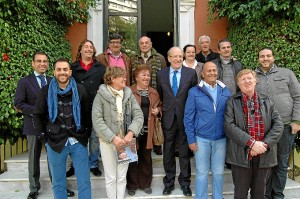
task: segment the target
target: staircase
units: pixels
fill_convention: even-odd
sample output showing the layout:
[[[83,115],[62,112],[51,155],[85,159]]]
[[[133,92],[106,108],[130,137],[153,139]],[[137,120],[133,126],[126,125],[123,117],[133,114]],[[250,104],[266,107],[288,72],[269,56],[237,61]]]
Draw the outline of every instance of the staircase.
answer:
[[[0,175],[0,199],[22,199],[26,198],[29,192],[28,173],[27,169],[28,165],[27,159],[28,155],[27,153],[23,153],[5,161],[7,165],[7,171]],[[153,160],[153,176],[152,187],[153,193],[149,195],[145,193],[141,190],[137,190],[136,195],[132,196],[126,195],[125,199],[155,199],[174,198],[178,199],[189,198],[194,198],[184,196],[177,181],[176,180],[175,189],[171,195],[165,196],[162,193],[164,187],[163,182],[164,173],[162,161],[162,156],[159,156],[152,154]],[[41,199],[53,199],[51,184],[48,173],[46,153],[43,150],[41,158],[41,189],[38,198]],[[105,180],[103,175],[100,177],[95,177],[91,172],[92,195],[94,199],[106,199]],[[288,179],[285,191],[286,199],[300,199],[300,184],[290,179]],[[224,199],[228,199],[233,198],[233,187],[231,175],[231,170],[225,169],[224,187],[223,190]],[[68,180],[68,187],[76,192],[75,199],[78,195],[77,190],[76,178],[71,176]],[[191,187],[194,197],[195,173],[195,162],[193,158],[191,159],[192,171]],[[211,181],[209,181],[209,195],[211,198]],[[179,171],[178,160],[177,161],[177,171]],[[100,167],[103,172],[102,164],[100,161]]]

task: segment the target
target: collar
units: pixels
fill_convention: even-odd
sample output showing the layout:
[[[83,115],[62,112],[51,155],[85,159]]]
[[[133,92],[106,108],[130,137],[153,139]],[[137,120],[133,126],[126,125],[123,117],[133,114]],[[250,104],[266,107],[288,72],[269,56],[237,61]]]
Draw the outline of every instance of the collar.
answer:
[[[79,61],[80,65],[84,70],[88,71],[91,67],[93,65],[94,61],[93,58],[86,66],[83,62],[81,58]]]
[[[46,74],[45,73],[43,74],[37,73],[39,72],[34,71],[34,74],[37,78],[40,74],[41,75],[45,76],[46,79]]]
[[[170,74],[174,72],[175,70],[170,66]],[[177,72],[181,73],[182,67],[182,66],[177,70],[176,71],[179,71]]]
[[[222,81],[218,80],[216,80],[216,84],[220,86],[221,88],[225,88],[226,86]],[[210,84],[208,84],[203,80],[201,80],[198,85],[198,86],[202,88],[205,84],[206,87],[206,83],[208,85]],[[212,87],[211,85],[210,87]]]
[[[107,54],[108,54],[112,57],[116,59],[120,59],[118,58],[122,57],[122,52],[120,51],[119,55],[115,56],[109,48],[107,50]]]
[[[146,53],[148,56],[149,57],[145,58],[144,55],[145,53],[140,52],[142,53],[140,54],[142,58],[146,59],[148,59],[151,55],[151,51],[151,50]]]
[[[207,55],[205,55],[201,50],[202,55],[205,57],[206,57],[212,52],[209,48],[209,51]]]
[[[193,66],[191,68],[195,69],[198,63],[197,60],[195,60]],[[188,65],[187,65],[185,60],[184,59],[183,64],[184,66],[188,67]]]

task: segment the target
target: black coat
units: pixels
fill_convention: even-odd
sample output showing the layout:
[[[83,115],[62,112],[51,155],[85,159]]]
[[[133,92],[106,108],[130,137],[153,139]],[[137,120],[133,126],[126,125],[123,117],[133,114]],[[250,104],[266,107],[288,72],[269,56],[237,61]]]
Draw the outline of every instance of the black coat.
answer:
[[[94,58],[94,63],[88,71],[84,70],[80,65],[80,61],[78,60],[71,64],[72,74],[73,77],[77,83],[81,84],[85,87],[88,94],[89,102],[89,111],[91,112],[93,101],[95,97],[100,85],[104,83],[104,75],[106,71],[106,67],[102,64],[101,64],[95,59]]]
[[[201,63],[205,63],[209,61],[211,61],[215,59],[219,58],[220,54],[219,56],[219,53],[216,53],[211,50],[210,51],[210,52],[207,56],[207,57],[204,56],[201,51],[197,54],[196,55],[196,60]]]
[[[40,135],[44,134],[46,141],[53,150],[60,153],[64,147],[69,137],[73,137],[77,139],[83,146],[87,146],[89,136],[90,136],[92,126],[91,117],[91,113],[88,109],[89,101],[87,93],[85,88],[81,85],[77,84],[78,93],[80,101],[81,107],[81,129],[77,132],[73,129],[68,130],[64,128],[65,122],[69,122],[70,118],[64,119],[59,117],[60,111],[58,109],[58,115],[54,123],[50,122],[48,111],[48,102],[47,104],[48,96],[48,91],[49,87],[48,85],[42,88],[37,98],[33,118],[33,124],[36,130]],[[69,93],[65,94],[63,98],[67,98],[65,102],[71,101],[72,97],[71,90]],[[67,112],[72,112],[72,110],[64,110]],[[68,108],[72,108],[72,106],[65,106]]]
[[[226,162],[231,164],[236,165],[241,167],[250,168],[250,162],[247,157],[247,150],[248,148],[246,144],[251,137],[246,131],[246,122],[244,116],[242,105],[242,94],[239,92],[227,100],[225,113],[224,116],[224,125],[225,133],[228,137],[227,148]],[[260,168],[270,168],[277,165],[277,144],[282,136],[283,130],[283,124],[279,114],[275,107],[273,102],[268,98],[259,94],[259,104],[262,117],[264,125],[264,136],[263,141],[268,145],[270,150],[266,151],[264,154],[260,155]]]

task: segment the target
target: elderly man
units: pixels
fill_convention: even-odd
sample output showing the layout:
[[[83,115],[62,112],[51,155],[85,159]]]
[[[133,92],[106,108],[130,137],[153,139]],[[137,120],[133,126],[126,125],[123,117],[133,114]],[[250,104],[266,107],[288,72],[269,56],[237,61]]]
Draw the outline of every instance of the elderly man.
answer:
[[[278,165],[273,168],[270,180],[268,183],[267,189],[266,198],[274,198],[279,199],[284,198],[283,190],[284,190],[286,183],[288,168],[288,160],[294,141],[295,136],[300,129],[300,85],[294,73],[288,69],[278,67],[274,62],[275,59],[272,48],[264,48],[258,52],[258,61],[260,65],[256,70],[259,80],[256,86],[257,91],[271,98],[274,102],[284,124],[283,134],[278,144],[278,151],[277,155]]]
[[[106,66],[107,67],[120,67],[124,69],[126,71],[127,75],[126,80],[127,78],[127,82],[126,83],[128,87],[130,84],[131,62],[129,57],[123,52],[121,52],[123,38],[120,34],[114,33],[109,36],[108,46],[105,52],[101,53],[102,54],[97,55],[96,60],[97,58],[98,62]]]
[[[167,195],[171,194],[174,189],[175,178],[176,174],[175,147],[176,140],[178,141],[179,147],[179,155],[180,173],[178,179],[180,185],[184,195],[187,196],[191,196],[192,194],[190,187],[191,170],[189,156],[189,150],[186,136],[183,121],[184,109],[189,89],[197,84],[197,75],[194,69],[183,67],[183,52],[181,48],[177,47],[172,47],[168,52],[168,59],[171,65],[172,66],[160,70],[157,75],[157,90],[162,101],[162,126],[165,138],[164,141],[163,153],[164,155],[163,159],[164,169],[166,174],[163,180],[165,187],[162,194]]]
[[[224,39],[218,42],[218,48],[220,55],[220,57],[212,61],[217,65],[218,69],[218,79],[224,82],[231,92],[232,96],[233,95],[238,91],[238,86],[237,86],[235,81],[235,77],[238,72],[243,69],[243,67],[241,63],[233,58],[231,52],[232,54],[232,46],[230,41],[226,39]]]
[[[66,174],[65,176],[67,156],[70,155],[75,169],[75,174],[77,179],[78,193],[78,198],[91,199],[91,188],[88,155],[87,144],[91,131],[91,114],[88,108],[88,96],[85,89],[82,85],[77,85],[75,80],[71,76],[72,72],[71,67],[67,59],[61,58],[54,63],[54,77],[47,86],[43,87],[39,93],[34,110],[33,123],[35,129],[41,136],[44,134],[46,141],[47,154],[49,167],[52,177],[52,188],[55,199],[67,199],[67,187]]]
[[[212,170],[213,198],[221,199],[223,194],[224,167],[226,152],[226,138],[223,127],[225,104],[226,106],[226,100],[232,95],[223,82],[217,80],[218,74],[217,66],[212,62],[206,62],[203,67],[202,75],[202,79],[200,83],[189,91],[184,114],[184,125],[189,147],[195,153],[196,167],[196,173],[195,198],[200,199],[204,199],[208,198],[208,179],[209,171]]]
[[[150,81],[149,86],[150,86],[155,89],[156,89],[156,83],[157,71],[161,70],[161,69],[166,67],[166,61],[164,57],[160,54],[152,47],[152,43],[150,38],[146,36],[144,36],[139,39],[139,50],[137,54],[131,57],[132,69],[131,75],[132,74],[135,74],[133,73],[137,66],[141,64],[145,64],[149,66],[151,70],[150,73],[151,78]],[[161,146],[154,145],[153,149],[156,154],[158,155],[162,155],[162,153]],[[131,81],[132,85],[134,81],[133,79],[134,79],[133,75],[132,76],[132,83]]]
[[[234,190],[234,199],[247,199],[249,188],[252,199],[264,198],[264,194],[266,189],[266,183],[272,167],[277,165],[277,160],[276,156],[277,152],[277,144],[282,134],[283,124],[273,102],[268,97],[258,94],[255,90],[256,80],[256,76],[255,72],[249,69],[244,69],[237,74],[237,83],[240,89],[240,91],[229,99],[226,106],[224,127],[228,140],[226,161],[231,164],[233,182],[235,187]]]
[[[211,45],[211,41],[210,37],[206,35],[203,35],[199,37],[198,43],[200,47],[200,51],[197,55],[196,53],[196,60],[201,63],[205,63],[212,60],[217,59],[219,57],[219,53],[216,53],[214,52],[210,49]]]

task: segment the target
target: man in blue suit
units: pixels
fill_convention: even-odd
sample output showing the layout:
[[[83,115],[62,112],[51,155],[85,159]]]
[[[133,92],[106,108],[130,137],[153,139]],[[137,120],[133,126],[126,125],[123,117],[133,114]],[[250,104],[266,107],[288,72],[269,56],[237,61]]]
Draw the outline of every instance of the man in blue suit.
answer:
[[[48,56],[43,52],[35,52],[33,56],[32,65],[33,69],[33,73],[19,80],[16,91],[14,102],[15,109],[20,112],[24,115],[24,121],[23,134],[27,136],[29,157],[28,162],[28,167],[30,188],[30,192],[27,198],[29,199],[33,199],[37,198],[38,192],[40,189],[40,180],[39,182],[40,174],[40,157],[43,143],[38,137],[34,129],[32,119],[34,111],[35,104],[37,96],[41,88],[51,81],[51,77],[46,76],[46,72],[49,66]]]
[[[160,95],[160,99],[162,100],[162,125],[165,137],[163,151],[164,156],[163,159],[164,168],[166,175],[163,180],[165,187],[162,194],[167,195],[171,194],[174,189],[175,178],[176,174],[175,147],[176,140],[178,141],[179,149],[179,155],[180,173],[178,180],[184,195],[187,196],[191,196],[192,194],[190,187],[190,182],[191,172],[189,156],[189,149],[184,127],[183,120],[185,105],[189,89],[197,84],[197,75],[194,69],[183,67],[183,52],[181,48],[177,47],[172,47],[168,52],[168,60],[172,66],[160,70],[157,74],[157,90]]]

